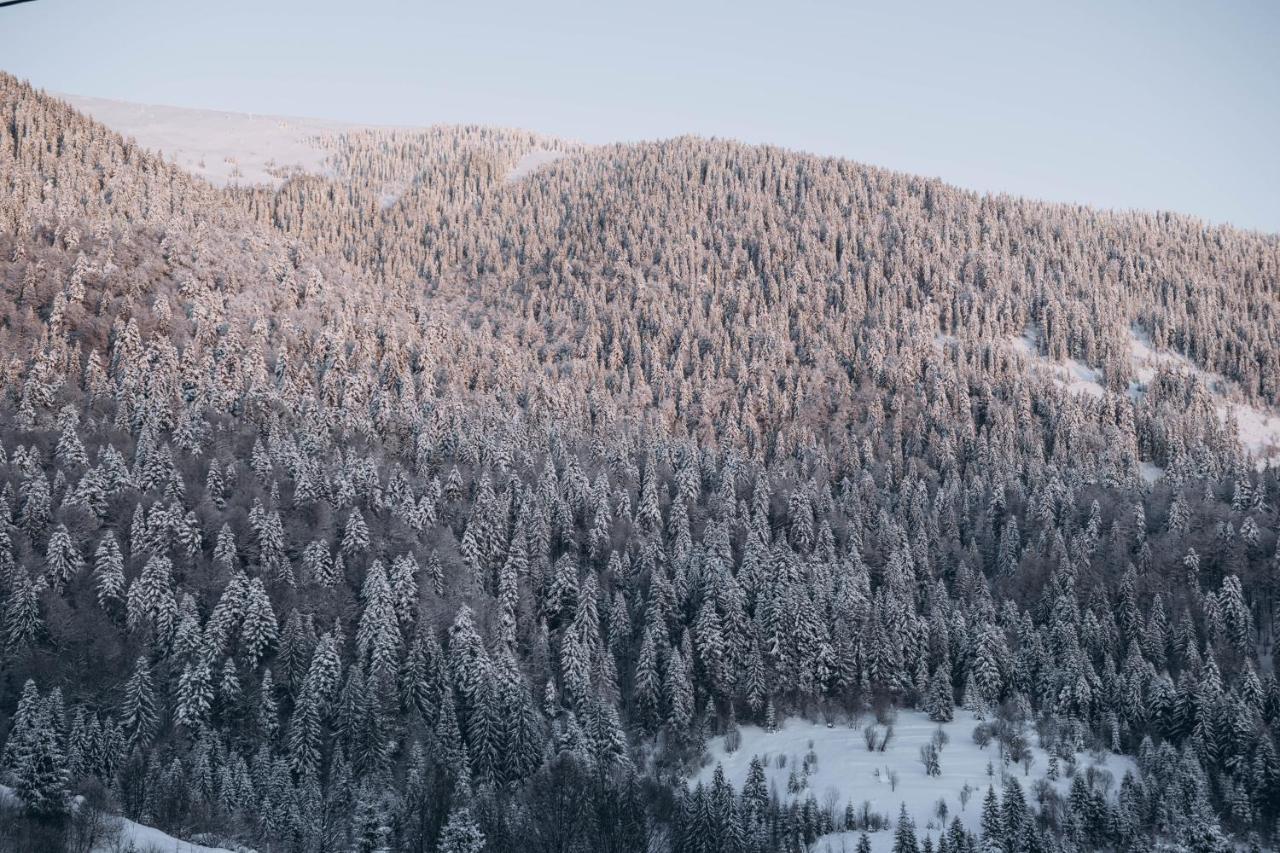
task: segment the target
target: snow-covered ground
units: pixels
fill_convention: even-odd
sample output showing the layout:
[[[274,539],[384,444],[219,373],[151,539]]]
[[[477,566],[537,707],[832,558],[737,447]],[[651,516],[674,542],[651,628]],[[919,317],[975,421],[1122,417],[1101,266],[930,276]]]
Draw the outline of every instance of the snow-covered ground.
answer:
[[[1280,411],[1230,401],[1225,396],[1232,383],[1222,375],[1201,369],[1180,353],[1154,349],[1149,337],[1141,329],[1133,328],[1130,332],[1130,354],[1137,381],[1130,386],[1129,394],[1136,399],[1143,393],[1146,385],[1152,381],[1159,367],[1164,366],[1195,375],[1214,396],[1216,410],[1220,419],[1225,422],[1233,411],[1237,423],[1239,439],[1244,449],[1254,457],[1260,467],[1266,465],[1269,459],[1280,456]]]
[[[277,187],[281,182],[278,171],[326,174],[325,161],[327,154],[316,138],[359,128],[355,125],[316,119],[291,118],[140,104],[74,95],[59,95],[72,106],[147,149],[160,151],[168,161],[219,186],[264,184]]]
[[[330,120],[260,115],[143,104],[76,95],[58,95],[75,108],[149,150],[160,152],[168,161],[218,186],[281,185],[284,174],[332,174],[326,162],[328,152],[320,140],[350,131],[375,128]],[[522,156],[504,178],[508,183],[517,181],[566,156],[566,152],[537,147]],[[388,182],[379,198],[383,207],[392,206],[407,187],[406,181]]]
[[[1010,338],[1010,346],[1030,360],[1035,368],[1049,373],[1056,382],[1070,391],[1087,394],[1098,397],[1104,396],[1106,392],[1101,382],[1101,374],[1083,363],[1071,358],[1061,362],[1048,359],[1039,352],[1039,333],[1034,329],[1027,329],[1022,335]]]
[[[1259,467],[1265,467],[1269,460],[1280,459],[1280,415],[1273,410],[1264,410],[1251,406],[1235,405],[1234,412],[1241,442],[1245,449],[1253,455]],[[1225,420],[1228,415],[1228,406],[1218,406],[1219,416]]]
[[[95,853],[114,853],[118,850],[127,851],[131,847],[138,853],[213,853],[233,853],[223,848],[212,848],[195,844],[175,838],[155,828],[142,825],[122,818],[122,833],[118,840],[100,850],[95,847]]]
[[[106,842],[95,845],[92,853],[115,853],[132,850],[138,853],[232,853],[224,848],[210,848],[175,838],[153,827],[146,826],[121,817],[117,817],[120,827],[119,834]],[[0,801],[17,801],[17,797],[11,788],[0,785]]]
[[[1144,461],[1139,464],[1139,473],[1143,480],[1150,485],[1155,484],[1160,478],[1164,476],[1165,470],[1161,467],[1149,461]]]
[[[1131,398],[1138,400],[1162,366],[1196,375],[1214,397],[1216,412],[1224,423],[1234,411],[1241,446],[1256,459],[1259,467],[1265,466],[1269,458],[1280,457],[1280,410],[1249,405],[1228,399],[1231,382],[1221,375],[1203,370],[1179,353],[1155,349],[1147,335],[1137,328],[1130,330],[1130,358],[1136,380],[1127,390]],[[1064,361],[1051,360],[1039,352],[1039,332],[1032,328],[1008,339],[1008,347],[1027,359],[1033,369],[1047,374],[1058,384],[1069,391],[1099,397],[1106,395],[1100,372],[1070,357]],[[1155,483],[1164,471],[1151,463],[1144,463],[1140,473],[1148,483]]]
[[[516,164],[505,176],[506,182],[515,182],[531,174],[541,168],[565,156],[567,152],[549,150],[542,148],[535,148],[522,156]]]
[[[957,708],[954,721],[940,726],[949,738],[940,755],[941,776],[927,776],[918,753],[940,727],[920,711],[899,711],[893,724],[894,736],[884,752],[867,751],[862,729],[841,725],[832,728],[798,719],[789,719],[772,734],[756,726],[741,727],[741,746],[732,753],[726,751],[724,737],[715,738],[709,746],[709,760],[689,784],[710,783],[718,763],[738,792],[746,780],[752,758],[758,755],[765,762],[767,779],[782,799],[805,799],[811,791],[821,804],[833,797],[839,818],[848,802],[858,808],[867,800],[874,812],[890,815],[890,829],[869,835],[876,853],[891,850],[893,830],[902,803],[915,822],[918,836],[932,835],[936,840],[940,831],[935,813],[939,799],[946,801],[949,821],[957,815],[972,832],[979,829],[982,800],[989,785],[1002,792],[1001,761],[996,743],[980,749],[971,736],[979,722],[970,712]],[[1026,776],[1021,765],[1010,765],[1005,771],[1017,777],[1030,803],[1032,782],[1044,776],[1050,759],[1045,751],[1033,745],[1034,760]],[[819,839],[812,848],[816,853],[854,851],[860,833],[832,833]],[[1133,760],[1127,756],[1105,755],[1100,766],[1114,776],[1110,795],[1114,796],[1126,771],[1137,772]],[[798,771],[811,749],[818,761],[806,780],[807,788],[798,794],[788,794],[788,778],[794,767]],[[1078,773],[1100,764],[1087,754],[1078,754]],[[962,807],[960,793],[967,782],[973,790],[968,804]],[[1072,782],[1063,774],[1054,784],[1065,794]],[[862,722],[876,724],[870,714]],[[897,773],[896,787],[890,777]]]
[[[1166,366],[1200,375],[1205,381],[1208,388],[1213,389],[1213,376],[1201,370],[1180,353],[1154,350],[1149,336],[1139,328],[1130,328],[1130,356],[1137,382],[1129,388],[1130,396],[1135,396],[1141,392],[1141,387],[1151,382],[1160,366]]]

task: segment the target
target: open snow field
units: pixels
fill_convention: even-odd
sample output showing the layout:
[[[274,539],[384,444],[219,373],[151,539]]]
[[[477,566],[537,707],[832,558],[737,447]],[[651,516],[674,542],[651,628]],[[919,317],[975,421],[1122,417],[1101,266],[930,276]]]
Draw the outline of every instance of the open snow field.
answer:
[[[59,95],[72,106],[147,149],[160,152],[169,162],[218,186],[281,185],[285,175],[297,173],[331,175],[326,160],[328,153],[320,140],[355,130],[378,129],[368,126],[318,119],[271,116],[142,104],[76,95]],[[525,154],[505,176],[507,182],[516,182],[564,156],[566,152],[536,148]],[[405,185],[389,183],[382,196],[383,207],[391,206],[404,190]]]
[[[317,119],[292,118],[139,104],[91,97],[60,95],[75,108],[148,149],[161,152],[168,161],[219,186],[236,185],[280,185],[282,173],[326,174],[326,153],[317,138],[359,128],[355,125]]]
[[[995,742],[982,749],[972,739],[972,731],[980,722],[968,711],[957,708],[953,722],[941,724],[930,721],[924,712],[900,711],[894,724],[894,736],[884,753],[867,751],[861,728],[834,726],[790,718],[772,734],[756,726],[741,727],[741,746],[733,753],[726,752],[724,737],[715,738],[708,747],[709,760],[689,784],[710,783],[717,765],[723,765],[726,778],[740,793],[754,755],[765,761],[769,784],[781,798],[803,800],[812,792],[821,806],[831,798],[839,818],[848,802],[857,807],[868,800],[873,811],[890,816],[889,830],[870,834],[875,853],[891,851],[893,830],[902,803],[915,821],[918,838],[930,835],[937,839],[940,831],[935,813],[938,800],[945,800],[948,812],[947,823],[957,814],[971,831],[978,832],[982,801],[989,784],[1001,793],[1001,762]],[[1078,773],[1096,765],[1111,773],[1114,779],[1110,794],[1114,796],[1126,771],[1137,771],[1132,758],[1110,754],[1096,762],[1088,753],[1077,754]],[[1010,765],[1005,771],[1017,777],[1030,804],[1032,783],[1044,776],[1050,759],[1046,752],[1033,744],[1034,761],[1025,776],[1022,765]],[[950,739],[940,753],[941,776],[927,776],[919,757],[920,748],[929,741],[940,726]],[[854,851],[860,832],[825,835],[813,844],[814,853]],[[807,778],[807,788],[798,794],[787,794],[788,777],[793,768],[800,768],[811,749],[817,756],[817,765]],[[1054,784],[1065,795],[1072,781],[1063,773]],[[962,807],[960,792],[967,782],[973,788],[971,800]],[[876,723],[869,714],[861,723]],[[896,789],[890,775],[897,774]],[[988,764],[995,774],[988,776]]]
[[[517,181],[531,174],[539,169],[564,157],[567,152],[550,150],[542,148],[535,148],[522,156],[513,168],[506,174],[505,179],[508,183]]]

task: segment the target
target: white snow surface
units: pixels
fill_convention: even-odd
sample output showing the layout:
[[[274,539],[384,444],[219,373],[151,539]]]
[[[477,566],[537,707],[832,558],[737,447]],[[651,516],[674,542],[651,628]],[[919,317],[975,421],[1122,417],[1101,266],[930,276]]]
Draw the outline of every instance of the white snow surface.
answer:
[[[550,164],[566,156],[566,152],[539,148],[535,148],[522,156],[511,170],[506,174],[505,179],[508,183],[517,181]]]
[[[115,853],[116,849],[129,850],[130,843],[138,853],[147,853],[152,850],[158,853],[233,853],[225,848],[212,848],[177,839],[155,828],[143,825],[121,818],[123,826],[121,837],[118,841],[101,850],[100,853]]]
[[[294,173],[328,174],[326,163],[327,154],[317,139],[361,128],[357,125],[318,119],[293,118],[140,104],[76,95],[58,95],[73,107],[126,137],[131,137],[142,147],[162,153],[168,161],[218,186],[239,185],[281,185],[281,172]]]
[[[1130,332],[1130,358],[1136,380],[1129,386],[1128,393],[1133,400],[1139,400],[1161,366],[1195,375],[1213,396],[1218,417],[1225,423],[1233,411],[1236,420],[1239,440],[1244,450],[1252,456],[1261,469],[1272,458],[1280,460],[1280,409],[1256,406],[1230,399],[1231,381],[1219,374],[1201,369],[1181,353],[1154,349],[1148,336],[1134,327]],[[1026,358],[1034,370],[1047,374],[1060,386],[1071,392],[1102,398],[1106,393],[1100,372],[1072,358],[1062,361],[1051,360],[1039,352],[1039,330],[1030,328],[1006,341],[1009,348]],[[1163,476],[1163,469],[1149,463],[1142,463],[1141,475],[1150,484]]]
[[[784,800],[803,800],[812,792],[821,806],[831,791],[837,799],[837,819],[843,816],[844,805],[851,802],[857,809],[868,800],[874,812],[890,815],[890,829],[869,834],[875,853],[890,852],[900,807],[904,803],[922,842],[927,834],[936,840],[942,830],[934,813],[938,799],[945,799],[948,809],[947,825],[957,815],[971,832],[979,831],[982,804],[988,785],[994,785],[998,796],[1003,788],[999,750],[994,742],[983,749],[973,742],[972,731],[981,722],[970,712],[957,707],[954,721],[940,725],[949,738],[940,755],[941,776],[926,776],[918,754],[940,726],[920,711],[899,711],[893,725],[895,734],[884,753],[867,751],[862,729],[838,724],[833,728],[799,719],[789,719],[772,733],[755,726],[742,726],[740,749],[727,753],[724,737],[715,738],[708,747],[709,760],[688,784],[710,783],[717,765],[723,766],[726,779],[740,792],[753,757],[761,756],[769,784]],[[1137,772],[1132,757],[1111,754],[1097,759],[1086,753],[1077,754],[1078,774],[1096,765],[1114,777],[1109,796],[1115,796],[1126,771]],[[1034,802],[1030,786],[1047,771],[1049,756],[1042,748],[1032,746],[1035,759],[1027,776],[1021,765],[1010,765],[1005,771],[1017,778],[1029,803]],[[854,851],[860,832],[837,832],[819,838],[811,849],[816,853]],[[797,794],[787,794],[787,781],[792,768],[800,768],[811,746],[819,761],[808,777],[806,789]],[[962,808],[959,793],[967,781],[974,789],[968,805]],[[1073,781],[1062,774],[1054,784],[1065,795]],[[899,774],[896,790],[890,788],[889,771]],[[875,718],[868,715],[861,724],[875,724]],[[995,776],[986,775],[989,762]],[[785,767],[777,765],[785,756]]]
[[[1039,335],[1036,329],[1027,329],[1022,335],[1011,338],[1010,343],[1012,349],[1022,354],[1030,360],[1035,368],[1050,374],[1054,381],[1068,390],[1077,393],[1083,393],[1097,397],[1103,397],[1107,393],[1101,382],[1101,373],[1083,363],[1071,358],[1061,362],[1048,359],[1039,352]]]
[[[1269,460],[1280,458],[1280,415],[1273,410],[1262,410],[1252,406],[1236,405],[1234,409],[1240,440],[1245,449],[1253,455],[1259,468],[1265,467]],[[1228,406],[1218,406],[1219,416],[1225,420],[1228,413]]]
[[[1142,461],[1139,466],[1139,471],[1140,475],[1145,482],[1152,485],[1164,476],[1165,470],[1151,462],[1147,461]]]
[[[1130,358],[1139,386],[1130,388],[1130,396],[1141,394],[1141,386],[1145,385],[1153,379],[1158,368],[1163,365],[1194,373],[1201,376],[1212,391],[1212,376],[1199,369],[1188,359],[1179,353],[1154,349],[1148,335],[1137,327],[1130,329]]]
[[[115,853],[132,849],[140,853],[212,853],[234,853],[224,848],[212,848],[188,842],[169,835],[156,828],[140,824],[122,817],[116,817],[120,824],[120,837],[95,845],[92,853]],[[17,797],[12,788],[0,784],[0,801],[17,801]]]
[[[144,104],[77,95],[57,95],[73,107],[147,149],[161,153],[167,161],[218,186],[281,185],[288,174],[332,175],[323,139],[358,130],[388,130],[393,129],[320,119],[262,115]],[[538,147],[524,154],[505,176],[506,183],[516,182],[565,156],[567,152]],[[406,181],[388,182],[379,195],[383,208],[392,206],[408,187]]]
[[[1218,416],[1224,422],[1234,412],[1240,442],[1245,451],[1251,454],[1261,469],[1271,458],[1280,457],[1280,411],[1272,407],[1260,407],[1230,400],[1226,397],[1233,382],[1219,374],[1201,369],[1181,353],[1154,349],[1149,337],[1141,329],[1133,328],[1130,332],[1130,355],[1137,381],[1129,389],[1130,396],[1136,398],[1145,392],[1146,385],[1151,382],[1160,365],[1195,375],[1213,395]]]

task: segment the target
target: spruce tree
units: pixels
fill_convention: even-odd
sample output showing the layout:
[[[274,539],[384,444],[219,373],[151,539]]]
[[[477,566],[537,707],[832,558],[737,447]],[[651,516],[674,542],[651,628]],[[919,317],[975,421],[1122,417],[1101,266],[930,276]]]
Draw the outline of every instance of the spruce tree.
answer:
[[[914,823],[907,813],[905,803],[900,806],[900,811],[894,835],[893,853],[921,853],[915,833]]]
[[[938,665],[930,678],[924,708],[932,721],[942,723],[949,722],[953,719],[954,709],[954,698],[950,674],[944,665]]]
[[[148,745],[155,733],[159,718],[159,714],[150,667],[145,656],[140,656],[135,662],[133,671],[125,686],[123,703],[121,710],[121,725],[128,745]]]
[[[63,713],[60,690],[55,689],[41,698],[33,680],[28,680],[25,684],[3,754],[3,765],[12,781],[14,792],[27,813],[41,820],[49,821],[59,819],[67,809],[67,787],[69,774],[64,746],[60,734]]]

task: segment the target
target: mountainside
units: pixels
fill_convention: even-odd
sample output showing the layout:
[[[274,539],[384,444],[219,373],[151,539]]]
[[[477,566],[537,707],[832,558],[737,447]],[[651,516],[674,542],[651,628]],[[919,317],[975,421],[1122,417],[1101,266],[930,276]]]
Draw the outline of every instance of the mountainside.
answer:
[[[72,847],[72,794],[176,837],[259,850],[793,851],[862,834],[878,850],[1228,850],[1230,841],[1274,844],[1280,815],[1280,689],[1273,671],[1274,585],[1280,580],[1280,237],[1208,226],[1185,216],[1106,212],[964,191],[842,160],[695,137],[634,145],[588,146],[482,126],[378,130],[76,101],[141,143],[171,140],[168,160],[58,101],[0,74],[0,778],[23,804],[0,822],[0,851]],[[883,735],[900,714],[911,723],[918,792],[952,790],[944,780],[986,777],[969,793],[940,794],[944,807],[906,794],[914,784],[900,751],[888,794],[859,758],[806,755],[786,794],[768,788],[783,765],[724,774],[700,768],[704,749],[721,756],[818,719],[838,729],[823,750]],[[987,774],[973,762],[973,747],[928,741],[923,716],[944,724],[962,704],[993,764]],[[849,770],[831,798],[802,784],[822,760]],[[966,755],[963,774],[933,773]]]
[[[144,105],[106,99],[78,96],[58,96],[70,106],[151,151],[161,153],[169,162],[218,186],[261,184],[279,186],[291,173],[325,173],[325,150],[320,141],[321,137],[360,128],[337,122]]]

